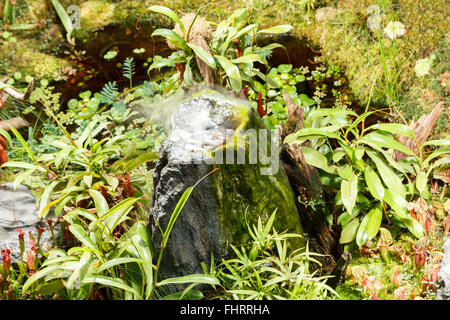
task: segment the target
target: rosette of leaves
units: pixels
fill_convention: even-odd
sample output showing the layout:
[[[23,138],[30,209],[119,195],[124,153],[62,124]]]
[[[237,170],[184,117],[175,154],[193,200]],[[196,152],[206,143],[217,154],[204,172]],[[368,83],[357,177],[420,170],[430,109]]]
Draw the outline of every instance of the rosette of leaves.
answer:
[[[208,44],[210,50],[206,50],[200,46],[190,41],[190,31],[197,18],[194,18],[189,26],[183,24],[182,19],[171,9],[161,6],[151,6],[149,10],[164,14],[174,21],[181,34],[169,29],[156,29],[151,36],[162,36],[179,49],[168,59],[153,62],[148,71],[178,64],[182,65],[184,83],[190,84],[203,79],[195,62],[197,57],[203,61],[208,67],[212,69],[219,84],[225,84],[230,87],[237,93],[241,91],[244,85],[253,87],[255,77],[259,77],[263,81],[269,81],[266,76],[257,69],[254,64],[258,62],[268,67],[266,59],[263,55],[278,47],[283,47],[279,44],[272,44],[262,48],[257,47],[254,42],[258,35],[267,33],[276,34],[288,32],[293,28],[288,25],[281,25],[258,31],[258,24],[247,24],[248,9],[241,9],[236,11],[227,19],[219,23]],[[200,9],[195,16],[199,15]]]

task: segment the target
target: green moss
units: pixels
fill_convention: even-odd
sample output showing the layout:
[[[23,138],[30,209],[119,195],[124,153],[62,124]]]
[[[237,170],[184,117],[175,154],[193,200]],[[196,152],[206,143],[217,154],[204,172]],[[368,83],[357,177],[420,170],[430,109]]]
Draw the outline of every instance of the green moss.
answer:
[[[411,85],[414,78],[413,68],[416,59],[426,56],[431,52],[435,50],[439,42],[448,30],[445,23],[446,15],[445,2],[437,0],[422,1],[418,4],[415,0],[381,1],[364,0],[339,2],[336,13],[328,22],[307,24],[301,29],[311,37],[314,42],[323,48],[322,52],[326,58],[333,63],[343,66],[353,93],[360,102],[364,104],[368,101],[373,81],[377,81],[371,101],[381,105],[387,102],[382,80],[384,71],[377,37],[370,32],[366,26],[368,15],[366,11],[369,5],[380,5],[384,25],[390,20],[398,20],[405,24],[407,32],[402,38],[396,39],[397,52],[394,59],[387,62],[390,69],[394,63],[401,72],[398,81],[400,97]],[[392,50],[393,42],[386,39],[382,41],[387,51]],[[332,5],[333,1],[326,1],[326,5]]]
[[[62,70],[63,68],[71,66],[69,62],[65,60],[39,51],[39,44],[33,40],[22,40],[24,41],[14,43],[6,42],[0,47],[0,55],[8,58],[9,62],[5,72],[10,75],[19,72],[31,75],[37,80],[44,78],[58,80],[61,78]]]
[[[361,289],[356,288],[354,284],[349,280],[345,281],[341,286],[336,287],[336,291],[339,295],[341,297],[337,299],[344,300],[362,300],[366,297],[362,296]]]
[[[414,81],[412,85],[403,97],[400,109],[405,118],[408,122],[413,120],[416,121],[424,114],[430,113],[433,107],[440,101],[444,101],[445,105],[444,111],[438,121],[435,130],[430,139],[446,139],[450,133],[449,127],[450,121],[450,114],[448,110],[450,103],[448,98],[450,89],[450,35],[446,35],[439,43],[437,49],[432,53],[435,57],[429,75],[422,77],[414,76]]]
[[[213,183],[217,189],[218,201],[220,207],[219,211],[226,213],[221,217],[221,221],[227,233],[226,238],[233,239],[234,244],[245,243],[249,240],[249,236],[246,221],[251,224],[257,224],[259,216],[263,221],[267,221],[273,211],[277,209],[277,214],[274,226],[278,231],[286,231],[302,234],[302,232],[295,204],[294,196],[284,171],[280,170],[273,175],[261,175],[262,163],[254,165],[245,165],[245,170],[242,169],[242,165],[234,164],[224,164],[214,166],[221,169],[222,174],[214,176]],[[245,125],[239,127],[244,131],[249,128],[258,129],[265,129],[265,126],[255,113]],[[240,136],[236,137],[237,145],[246,143],[246,161],[248,161],[248,142],[244,137]],[[247,210],[243,213],[241,209],[247,206]],[[230,194],[239,195],[236,197],[230,197]],[[241,219],[244,214],[245,220]],[[254,113],[253,109],[249,112]]]
[[[82,3],[80,7],[81,15],[81,28],[85,30],[89,30],[101,28],[113,23],[116,22],[114,18],[114,12],[118,4],[109,1],[103,0],[90,0]]]

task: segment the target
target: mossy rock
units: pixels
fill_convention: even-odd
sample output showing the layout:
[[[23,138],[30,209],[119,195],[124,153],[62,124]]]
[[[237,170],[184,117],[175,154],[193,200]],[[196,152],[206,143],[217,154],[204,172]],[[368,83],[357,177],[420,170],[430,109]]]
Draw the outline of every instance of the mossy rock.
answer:
[[[274,227],[279,232],[286,231],[301,234],[302,230],[299,221],[293,193],[281,165],[273,170],[272,174],[266,174],[267,167],[262,162],[260,154],[255,164],[250,164],[248,129],[266,129],[259,115],[243,101],[225,95],[212,90],[205,90],[190,95],[180,103],[171,119],[173,127],[167,141],[163,144],[155,171],[153,189],[153,205],[149,227],[153,226],[153,236],[156,247],[160,244],[161,236],[159,229],[154,227],[154,221],[158,221],[164,231],[177,203],[186,189],[197,183],[200,179],[213,170],[219,168],[196,186],[175,224],[165,250],[160,274],[163,278],[203,272],[200,263],[204,262],[208,265],[212,253],[216,259],[230,256],[231,250],[230,245],[245,245],[250,239],[248,225],[257,224],[259,217],[264,223],[276,209]],[[221,129],[225,136],[223,144],[214,147],[202,148]],[[238,148],[245,145],[245,164],[237,164]],[[218,154],[228,155],[232,156],[220,164]],[[300,247],[304,244],[300,241],[291,243],[292,247]],[[198,143],[192,137],[200,137],[199,133],[204,139]],[[267,147],[272,148],[272,141],[267,140]],[[274,148],[276,154],[278,158],[278,148]],[[216,115],[216,109],[223,117]],[[232,158],[235,164],[228,164]],[[186,128],[179,128],[184,124]]]
[[[12,74],[17,71],[22,73],[31,75],[36,79],[46,78],[51,79],[60,80],[64,69],[71,67],[71,63],[66,60],[45,53],[39,52],[38,44],[34,41],[28,39],[21,43],[15,42],[5,42],[0,51],[1,55],[3,52],[3,57],[7,57],[9,61],[8,65],[6,69],[7,74]]]

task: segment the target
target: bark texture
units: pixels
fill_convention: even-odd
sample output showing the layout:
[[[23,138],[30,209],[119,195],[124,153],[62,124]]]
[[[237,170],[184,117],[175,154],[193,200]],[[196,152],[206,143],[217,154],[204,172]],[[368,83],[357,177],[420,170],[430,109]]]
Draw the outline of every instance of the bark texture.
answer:
[[[317,169],[307,164],[299,145],[295,144],[290,145],[282,144],[281,157],[283,168],[288,178],[295,196],[297,200],[296,203],[302,228],[311,238],[312,249],[320,253],[329,255],[321,261],[327,264],[334,264],[334,259],[337,255],[337,237],[328,224],[323,213],[319,211],[315,211],[313,207],[306,205],[307,202],[323,200],[325,196],[319,174]],[[283,97],[286,102],[288,110],[288,120],[282,127],[280,134],[281,142],[289,134],[294,132],[302,128],[304,119],[304,109],[299,106],[295,105],[289,95],[284,92]]]

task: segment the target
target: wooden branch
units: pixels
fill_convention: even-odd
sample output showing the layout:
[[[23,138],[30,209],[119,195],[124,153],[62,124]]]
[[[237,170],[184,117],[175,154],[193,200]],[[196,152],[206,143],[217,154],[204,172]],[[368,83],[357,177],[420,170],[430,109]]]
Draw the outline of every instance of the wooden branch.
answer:
[[[286,124],[282,126],[281,135],[282,141],[289,134],[295,132],[299,130],[303,127],[304,119],[304,110],[302,107],[295,105],[290,96],[283,90],[283,97],[286,103],[288,111],[288,118]]]
[[[2,79],[3,81],[0,81],[0,91],[4,92],[8,95],[18,100],[24,101],[29,99],[29,95],[30,96],[34,86],[34,79],[31,79],[31,80],[28,85],[26,93],[24,94],[18,91],[14,88],[3,82],[8,80],[8,78],[4,79]]]
[[[301,147],[297,144],[288,145],[282,143],[281,152],[282,166],[287,176],[296,199],[301,201],[296,201],[297,209],[302,227],[305,232],[312,237],[313,242],[311,244],[316,251],[330,256],[321,259],[323,263],[330,264],[334,262],[332,257],[336,254],[337,246],[337,241],[322,212],[318,212],[311,206],[306,203],[311,202],[318,202],[324,199],[323,189],[318,170],[314,167],[308,165],[301,150]],[[281,142],[289,134],[293,133],[301,129],[304,124],[304,109],[296,105],[287,93],[283,91],[283,97],[286,103],[288,110],[288,118],[286,124],[282,125],[281,132],[279,132]]]
[[[207,21],[202,17],[196,15],[192,13],[188,13],[181,17],[182,23],[186,26],[190,26],[186,35],[181,31],[180,27],[177,23],[172,30],[181,37],[183,37],[188,43],[192,43],[199,46],[207,52],[212,55],[212,53],[207,41],[211,36],[213,30]],[[200,74],[201,74],[207,85],[217,84],[217,80],[213,69],[206,63],[196,55],[196,60]],[[175,45],[169,41],[167,41],[169,48],[176,50],[178,48]]]
[[[19,129],[23,127],[29,126],[29,123],[22,118],[20,117],[16,117],[14,118],[0,121],[0,129],[7,130],[7,131],[11,129],[9,128],[12,127],[16,129]]]
[[[427,140],[431,132],[434,128],[440,115],[442,114],[444,107],[444,102],[442,101],[435,106],[430,114],[425,114],[416,122],[412,121],[409,126],[413,131],[415,135],[420,146]],[[399,142],[415,152],[417,156],[419,152],[415,139],[403,135],[399,135],[397,139]],[[408,157],[408,155],[397,150],[394,151],[393,158],[395,161],[399,161],[403,159]]]
[[[346,271],[348,266],[351,261],[352,257],[351,253],[349,251],[345,251],[341,256],[333,269],[330,274],[333,277],[331,277],[326,280],[326,284],[330,286],[332,289],[336,289],[338,285],[342,284],[345,280],[346,276]]]

